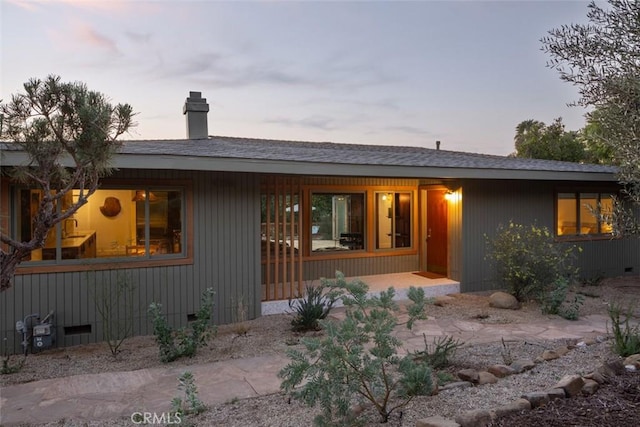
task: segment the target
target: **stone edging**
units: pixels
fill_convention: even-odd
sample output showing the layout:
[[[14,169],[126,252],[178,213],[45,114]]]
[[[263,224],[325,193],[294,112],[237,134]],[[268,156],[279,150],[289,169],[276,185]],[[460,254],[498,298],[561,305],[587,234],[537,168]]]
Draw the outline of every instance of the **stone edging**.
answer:
[[[624,361],[619,360],[605,363],[593,372],[584,376],[576,375],[567,375],[546,391],[536,391],[523,394],[521,398],[513,402],[491,409],[481,409],[466,411],[457,415],[454,420],[439,416],[433,416],[416,421],[415,427],[484,427],[496,419],[525,410],[530,410],[544,405],[553,399],[562,398],[571,398],[581,393],[589,395],[594,394],[601,384],[605,383],[609,377],[622,373],[625,369],[634,371],[640,368],[640,354],[627,357]],[[493,365],[485,371],[478,372],[470,369],[461,371],[457,374],[462,381],[448,384],[438,391],[443,391],[455,388],[463,388],[490,383],[495,383],[500,378],[510,375],[519,374],[535,367],[535,362],[530,360],[523,359],[515,361],[509,365]],[[575,346],[563,346],[553,350],[545,350],[536,362],[554,360],[570,352]],[[592,345],[601,340],[588,339],[577,344],[577,346]]]

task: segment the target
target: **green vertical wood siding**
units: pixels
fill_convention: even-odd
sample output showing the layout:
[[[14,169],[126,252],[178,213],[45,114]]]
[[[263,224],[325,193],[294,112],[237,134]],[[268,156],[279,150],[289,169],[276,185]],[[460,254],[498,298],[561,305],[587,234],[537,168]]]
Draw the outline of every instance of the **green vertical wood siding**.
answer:
[[[28,314],[38,312],[43,316],[51,309],[55,309],[58,345],[75,345],[103,340],[101,319],[95,308],[94,298],[96,286],[115,286],[119,276],[127,275],[136,286],[134,304],[137,313],[134,320],[134,334],[151,334],[152,330],[147,314],[148,305],[153,301],[161,303],[171,325],[178,328],[187,324],[187,315],[197,312],[202,292],[210,286],[215,289],[214,323],[228,323],[233,320],[235,304],[241,297],[246,302],[250,319],[259,316],[261,311],[260,286],[260,251],[259,244],[260,205],[258,176],[254,174],[127,170],[116,174],[112,177],[122,181],[151,180],[170,185],[172,180],[188,181],[192,182],[193,218],[184,218],[193,222],[193,240],[194,256],[192,265],[121,269],[115,263],[112,270],[21,275],[16,275],[13,288],[0,294],[0,339],[7,338],[10,349],[20,349],[20,338],[15,331],[15,322]],[[91,325],[91,333],[65,336],[63,327]]]
[[[411,255],[371,257],[319,260],[308,259],[304,262],[304,280],[317,280],[323,277],[330,278],[335,277],[335,272],[340,271],[348,277],[357,277],[371,275],[405,272],[418,271],[419,269],[418,255]]]
[[[215,291],[214,321],[219,324],[233,321],[235,307],[240,297],[247,303],[249,318],[260,316],[262,272],[260,238],[260,175],[248,173],[227,173],[180,171],[125,170],[115,174],[114,178],[126,182],[155,180],[158,184],[189,181],[192,189],[193,217],[184,219],[193,222],[193,264],[185,265],[121,269],[115,263],[112,270],[42,274],[16,275],[13,288],[0,294],[0,339],[7,338],[10,350],[20,349],[20,338],[15,331],[15,322],[28,314],[38,312],[43,316],[51,309],[55,309],[58,341],[61,346],[103,341],[103,326],[94,304],[95,286],[113,286],[124,276],[137,286],[133,301],[136,311],[133,326],[135,335],[153,333],[146,309],[152,301],[161,302],[172,326],[178,327],[187,325],[187,315],[197,312],[202,291],[211,286]],[[533,223],[554,229],[554,194],[556,183],[548,181],[462,180],[455,184],[462,196],[460,201],[449,204],[449,277],[460,282],[464,292],[496,288],[491,267],[486,260],[486,236],[494,236],[498,226],[512,220],[519,223]],[[640,246],[637,239],[581,241],[580,269],[584,277],[600,275],[611,276],[640,273]],[[304,280],[316,280],[322,277],[333,277],[336,269],[351,277],[420,270],[420,261],[418,253],[412,254],[334,259],[314,259],[313,255],[304,260]],[[303,177],[304,185],[397,186],[411,186],[417,189],[420,181],[411,179],[346,178],[342,177]],[[64,335],[64,326],[91,325],[91,334]],[[437,182],[423,179],[422,184]]]
[[[571,183],[561,184],[549,181],[498,181],[492,180],[482,181],[477,180],[463,182],[464,195],[463,200],[463,249],[462,254],[463,272],[461,282],[461,291],[466,292],[479,291],[497,288],[494,273],[489,263],[485,258],[487,253],[486,236],[492,237],[496,235],[496,229],[501,224],[508,224],[510,220],[523,224],[535,223],[549,228],[553,232],[555,225],[555,191],[558,185],[571,186]],[[593,277],[597,275],[616,276],[625,274],[625,268],[636,274],[640,273],[640,253],[637,239],[600,239],[570,242],[583,248],[576,262],[582,277]],[[572,185],[584,185],[582,182]]]
[[[448,203],[448,277],[453,280],[462,281],[463,263],[463,250],[464,246],[463,233],[463,205],[465,201],[462,187],[454,189],[455,201]]]

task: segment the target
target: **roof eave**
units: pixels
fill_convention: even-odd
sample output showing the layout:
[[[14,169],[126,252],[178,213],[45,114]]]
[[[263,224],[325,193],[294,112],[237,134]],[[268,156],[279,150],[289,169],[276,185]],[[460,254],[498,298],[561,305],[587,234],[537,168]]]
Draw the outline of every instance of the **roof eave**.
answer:
[[[345,164],[275,160],[265,160],[230,158],[217,158],[193,156],[118,154],[114,159],[112,166],[119,169],[153,169],[245,172],[278,174],[336,176],[365,176],[407,178],[421,178],[432,177],[458,179],[503,179],[530,180],[617,181],[615,174],[606,172],[561,171],[512,169],[413,166]],[[29,161],[26,153],[18,151],[3,151],[1,165],[8,166],[24,164]]]
[[[147,165],[141,166],[140,155],[134,155],[120,154],[115,165],[118,169],[137,168],[216,171],[245,172],[276,174],[335,176],[365,176],[407,178],[420,178],[431,177],[460,179],[464,178],[481,179],[561,180],[607,181],[616,182],[615,174],[606,172],[553,171],[486,168],[467,168],[411,166],[345,164],[272,160],[239,159],[235,158],[215,158],[168,156],[153,156],[153,166]]]

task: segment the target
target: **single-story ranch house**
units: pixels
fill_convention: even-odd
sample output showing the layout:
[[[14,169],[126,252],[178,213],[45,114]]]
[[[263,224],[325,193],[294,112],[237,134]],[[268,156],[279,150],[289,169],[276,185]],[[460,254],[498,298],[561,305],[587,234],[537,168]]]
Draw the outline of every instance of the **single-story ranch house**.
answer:
[[[349,277],[399,277],[399,272],[425,282],[437,277],[461,292],[495,289],[491,266],[486,260],[486,238],[495,235],[498,226],[512,222],[545,226],[554,232],[559,242],[570,241],[580,245],[579,268],[584,277],[636,274],[640,271],[640,243],[638,239],[613,239],[606,224],[597,221],[586,205],[608,205],[620,189],[613,167],[475,154],[427,148],[265,140],[209,136],[207,125],[208,104],[199,92],[191,92],[184,106],[188,137],[183,140],[126,141],[113,161],[117,173],[103,180],[100,188],[72,219],[57,225],[42,248],[19,266],[12,288],[0,294],[0,337],[20,348],[20,338],[13,325],[28,314],[54,311],[58,345],[71,345],[103,340],[103,324],[94,302],[99,288],[127,281],[134,285],[134,334],[152,334],[147,308],[154,301],[162,303],[172,326],[185,326],[197,310],[203,290],[212,286],[215,291],[214,322],[234,322],[240,303],[245,305],[249,319],[270,311],[270,305],[302,294],[305,282],[334,276],[337,269]],[[17,237],[28,237],[41,192],[12,183],[3,174],[1,184],[2,228]],[[27,156],[14,145],[4,142],[0,160],[3,168],[25,163]]]

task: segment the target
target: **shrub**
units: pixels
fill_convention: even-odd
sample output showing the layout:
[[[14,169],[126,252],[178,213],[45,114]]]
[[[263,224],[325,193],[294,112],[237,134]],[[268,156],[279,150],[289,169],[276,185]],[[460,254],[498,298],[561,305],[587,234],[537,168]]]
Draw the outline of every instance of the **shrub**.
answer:
[[[435,339],[434,337],[432,345],[429,345],[427,341],[426,334],[423,335],[425,350],[417,351],[414,352],[414,359],[418,359],[427,364],[434,369],[440,369],[450,365],[450,360],[455,354],[458,348],[462,347],[464,343],[454,339],[450,336],[445,336]]]
[[[240,296],[234,305],[235,309],[233,315],[233,330],[237,337],[243,336],[247,336],[250,329],[250,326],[248,322],[248,308],[244,297]]]
[[[367,285],[358,280],[347,283],[339,277],[335,283],[344,293],[341,299],[346,309],[346,318],[341,322],[321,320],[320,324],[326,331],[325,337],[303,338],[304,351],[290,349],[287,353],[291,360],[287,366],[280,371],[279,375],[283,380],[281,388],[311,406],[320,405],[322,411],[315,421],[316,425],[355,425],[357,421],[351,407],[363,400],[370,402],[378,412],[382,422],[386,422],[393,411],[406,406],[415,396],[431,394],[433,387],[431,369],[427,364],[414,360],[410,354],[401,357],[396,353],[402,342],[391,333],[398,324],[399,307],[393,300],[395,293],[392,287],[376,296],[367,296]],[[405,325],[410,329],[416,319],[425,318],[424,308],[426,303],[422,289],[411,288],[408,295],[412,303],[408,305],[408,319]]]
[[[514,362],[514,358],[511,352],[511,350],[507,345],[503,337],[501,337],[502,348],[501,353],[502,359],[504,364],[508,366],[512,364]]]
[[[520,301],[532,298],[536,299],[547,290],[550,285],[560,278],[569,278],[577,273],[577,269],[572,266],[575,256],[574,250],[581,250],[573,246],[566,246],[555,242],[552,233],[544,226],[540,227],[534,224],[526,226],[510,222],[508,226],[500,225],[494,238],[487,237],[488,249],[487,257],[492,263],[495,268],[498,282]]]
[[[103,329],[103,335],[109,347],[111,353],[114,358],[117,357],[120,348],[126,339],[132,335],[133,327],[134,308],[134,296],[136,287],[132,282],[130,274],[122,272],[117,272],[115,285],[110,285],[96,286],[95,293],[93,296],[96,309],[102,321]]]
[[[630,326],[630,319],[633,313],[633,309],[630,305],[625,311],[619,303],[612,303],[609,307],[608,311],[612,326],[612,332],[614,340],[613,351],[620,356],[625,357],[635,354],[640,353],[640,325]]]
[[[20,371],[24,365],[27,357],[27,353],[25,352],[21,359],[16,363],[11,363],[11,355],[9,352],[7,344],[7,339],[6,336],[3,340],[5,350],[0,367],[0,375],[6,375],[16,373]]]
[[[563,278],[555,280],[554,285],[550,291],[543,292],[539,298],[541,310],[543,314],[558,314],[561,306],[564,302],[566,298],[568,290],[568,283],[566,279]]]
[[[293,300],[289,299],[289,307],[294,310],[295,314],[291,322],[292,328],[295,331],[319,330],[319,321],[327,317],[341,293],[339,290],[342,283],[332,283],[330,280],[323,278],[320,285],[307,284],[305,287],[305,295],[301,298]],[[340,272],[336,279],[336,282],[344,282],[345,278]]]
[[[181,357],[193,357],[196,353],[197,349],[205,344],[211,334],[215,333],[216,327],[210,328],[209,325],[213,303],[213,292],[212,288],[208,288],[203,294],[201,301],[201,305],[196,315],[196,320],[190,323],[190,328],[182,328],[176,331],[171,328],[162,312],[162,305],[154,302],[150,305],[149,310],[153,323],[154,333],[160,352],[160,358],[162,362],[167,363],[175,360]]]
[[[206,406],[204,404],[199,398],[197,389],[195,383],[195,379],[190,371],[186,371],[178,377],[179,384],[178,389],[182,392],[183,396],[173,398],[171,404],[173,413],[177,415],[177,419],[182,420],[183,416],[192,414],[196,415],[206,410]]]
[[[577,320],[579,317],[579,310],[580,306],[584,303],[584,296],[580,295],[576,295],[573,301],[569,303],[564,304],[559,311],[559,315],[564,318],[568,320]]]
[[[568,320],[577,320],[579,316],[579,309],[584,301],[584,296],[580,295],[576,295],[571,303],[566,300],[569,289],[568,280],[564,278],[557,278],[551,289],[546,291],[539,297],[542,313],[547,314],[556,314]]]

